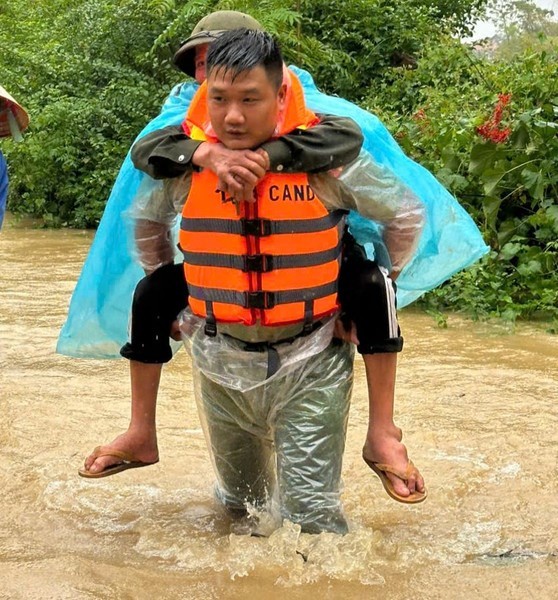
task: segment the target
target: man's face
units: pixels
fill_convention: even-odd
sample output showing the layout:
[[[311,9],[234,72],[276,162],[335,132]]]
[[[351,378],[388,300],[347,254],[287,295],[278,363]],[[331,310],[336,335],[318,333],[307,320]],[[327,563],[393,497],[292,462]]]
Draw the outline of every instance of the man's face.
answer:
[[[209,44],[203,44],[195,47],[195,80],[201,85],[205,81],[206,77],[206,57],[208,49]]]
[[[208,78],[208,111],[212,126],[219,140],[229,149],[254,149],[272,137],[277,124],[279,113],[285,104],[286,87],[283,83],[278,91],[269,79],[263,66],[258,66],[250,70],[240,73],[233,79],[231,74],[221,67],[214,68]]]

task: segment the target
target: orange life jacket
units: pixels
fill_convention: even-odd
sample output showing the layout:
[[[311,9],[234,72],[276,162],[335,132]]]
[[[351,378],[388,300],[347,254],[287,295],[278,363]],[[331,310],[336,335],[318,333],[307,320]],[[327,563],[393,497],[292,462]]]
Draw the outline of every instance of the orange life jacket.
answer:
[[[193,173],[191,188],[184,205],[179,240],[184,257],[185,276],[188,284],[190,308],[194,314],[206,318],[208,334],[215,334],[217,323],[239,323],[252,326],[257,322],[267,326],[278,326],[301,322],[308,331],[317,319],[332,314],[338,309],[337,290],[341,250],[340,222],[346,213],[342,211],[329,212],[310,187],[306,174],[268,174],[256,187],[256,203],[241,202],[239,208],[217,188],[218,182],[215,173],[207,170]],[[312,125],[317,117],[305,108],[300,84],[297,79],[291,86],[285,111],[277,135],[281,135],[298,127]],[[186,120],[187,131],[199,139],[212,140],[212,136],[204,134],[208,128],[204,101],[194,98]],[[205,88],[204,84],[198,93],[203,96]]]

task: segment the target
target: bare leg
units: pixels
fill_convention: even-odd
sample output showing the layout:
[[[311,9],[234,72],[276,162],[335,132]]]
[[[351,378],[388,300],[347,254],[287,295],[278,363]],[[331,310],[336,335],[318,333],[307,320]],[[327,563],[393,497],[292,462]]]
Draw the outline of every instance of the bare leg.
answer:
[[[149,364],[131,360],[130,365],[131,389],[131,417],[129,426],[126,432],[118,436],[109,444],[102,447],[104,451],[109,450],[116,450],[130,454],[136,460],[148,463],[158,461],[158,453],[156,427],[156,403],[163,364]],[[95,459],[92,453],[85,461],[85,469],[93,473],[97,473],[109,466],[122,461],[117,457],[105,456]]]
[[[397,353],[363,354],[365,365],[369,397],[369,425],[364,450],[364,454],[368,460],[389,465],[404,473],[409,461],[406,448],[401,441],[402,435],[401,429],[394,424],[394,402],[397,361]],[[408,496],[416,490],[420,492],[424,491],[424,481],[420,474],[411,477],[405,481],[391,473],[387,473],[397,493],[402,496]]]

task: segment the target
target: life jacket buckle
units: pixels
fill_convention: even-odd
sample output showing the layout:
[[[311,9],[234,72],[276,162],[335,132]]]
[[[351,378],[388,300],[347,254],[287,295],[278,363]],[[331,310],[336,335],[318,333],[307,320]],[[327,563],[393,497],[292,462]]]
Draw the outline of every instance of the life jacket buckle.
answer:
[[[252,272],[265,273],[271,271],[273,268],[273,259],[272,255],[264,254],[257,255],[249,255],[245,256],[243,271],[246,272]]]
[[[271,221],[267,219],[242,219],[241,222],[241,235],[246,236],[265,237],[271,235]]]
[[[262,291],[257,292],[245,292],[245,307],[252,309],[269,309],[274,308],[275,304],[275,294],[272,292]]]
[[[215,337],[217,333],[217,327],[215,322],[208,321],[207,320],[204,329],[204,334],[210,337]]]
[[[303,326],[302,332],[302,336],[307,336],[311,334],[316,328],[316,324],[312,322],[306,322]]]

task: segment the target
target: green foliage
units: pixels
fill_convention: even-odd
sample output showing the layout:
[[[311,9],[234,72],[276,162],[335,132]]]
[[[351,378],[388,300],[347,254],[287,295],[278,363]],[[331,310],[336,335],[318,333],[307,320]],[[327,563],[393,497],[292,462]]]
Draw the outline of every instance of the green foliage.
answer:
[[[459,34],[460,37],[465,37],[472,34],[474,26],[478,19],[483,17],[487,8],[490,4],[490,0],[434,0],[429,3],[435,19],[443,20],[448,25],[452,32]],[[414,3],[419,6],[425,4],[420,0]]]
[[[509,261],[507,252],[498,253],[494,251],[469,269],[458,274],[447,284],[430,292],[420,303],[428,312],[439,313],[450,307],[454,310],[460,310],[477,319],[498,318],[513,322],[519,318],[542,319],[558,323],[558,292],[555,275],[556,263],[556,247],[553,256],[549,255],[544,256],[537,248],[533,249],[527,244],[517,244],[510,252],[519,258]],[[545,271],[553,262],[555,271]],[[531,260],[529,255],[532,251],[535,255]],[[547,264],[542,267],[540,259]]]
[[[275,0],[195,0],[187,2],[176,2],[176,14],[154,44],[154,54],[177,48],[177,43],[198,19],[214,10],[234,9],[249,13],[261,22],[267,30],[280,38],[286,60],[311,71],[321,89],[356,101],[385,79],[392,67],[404,64],[414,64],[415,57],[426,43],[430,44],[439,39],[442,31],[464,31],[488,0],[463,0],[459,2],[404,0],[395,3],[390,0],[347,0],[340,4],[337,0],[299,0],[295,1]]]
[[[432,171],[462,202],[479,224],[494,252],[477,266],[458,275],[448,284],[429,294],[424,303],[431,311],[439,311],[443,306],[464,307],[477,316],[497,316],[512,320],[518,317],[542,316],[558,319],[558,152],[558,89],[555,74],[558,50],[532,49],[516,57],[513,64],[505,61],[481,61],[459,44],[447,43],[442,56],[440,49],[430,49],[424,54],[417,70],[404,73],[392,88],[398,91],[395,98],[382,96],[369,99],[369,105],[389,105],[392,112],[383,114],[395,130],[399,142],[408,153]],[[511,94],[510,104],[504,105],[496,92]],[[449,56],[452,66],[451,72],[442,67]]]
[[[220,8],[249,12],[281,40],[286,59],[311,71],[322,89],[360,103],[383,119],[405,151],[435,174],[460,200],[482,229],[492,249],[490,256],[428,295],[422,303],[445,325],[444,307],[464,308],[478,317],[497,316],[511,320],[539,315],[558,321],[558,108],[556,31],[547,14],[533,9],[532,0],[502,0],[502,19],[507,19],[506,41],[490,60],[474,54],[456,38],[468,32],[489,0],[402,0],[396,3],[386,0],[175,0],[34,0],[5,0],[0,8],[0,28],[11,35],[0,39],[0,80],[30,111],[33,120],[22,144],[1,142],[11,167],[10,210],[41,217],[47,225],[96,226],[118,169],[136,135],[157,112],[167,92],[184,77],[170,66],[173,54],[201,17]],[[528,33],[543,23],[546,39]]]
[[[541,48],[552,46],[552,40],[558,39],[558,22],[553,11],[539,7],[533,0],[490,0],[488,12],[496,26],[497,34],[501,41],[494,54],[500,59],[512,60],[515,55],[523,52],[535,44]]]
[[[31,125],[22,144],[3,143],[10,167],[10,208],[13,212],[41,216],[47,224],[91,227],[98,223],[118,169],[132,141],[145,124],[148,116],[156,113],[172,81],[171,77],[148,57],[148,53],[161,27],[142,4],[131,0],[120,1],[116,7],[100,0],[65,1],[61,0],[31,4],[16,0],[8,0],[0,17],[0,28],[15,32],[10,38],[0,40],[0,80],[24,104],[31,116]]]
[[[488,3],[488,14],[496,24],[497,30],[507,38],[517,37],[525,33],[537,35],[540,33],[549,33],[549,29],[552,29],[552,21],[553,11],[540,7],[532,0],[490,0]]]
[[[440,26],[434,19],[430,8],[416,5],[415,1],[403,0],[396,4],[388,0],[346,0],[339,11],[339,3],[334,0],[308,0],[302,3],[303,16],[302,23],[303,39],[312,37],[322,41],[325,53],[330,59],[311,66],[302,61],[304,67],[314,66],[312,71],[323,90],[357,101],[384,78],[392,66],[407,61],[414,64],[414,56],[419,52],[426,40],[439,36]]]
[[[43,217],[46,224],[88,227],[97,225],[119,166],[136,135],[158,110],[167,92],[183,76],[169,66],[173,54],[201,17],[216,9],[236,9],[252,14],[272,33],[281,38],[286,59],[312,71],[323,89],[355,100],[377,87],[389,85],[395,60],[413,60],[425,43],[439,39],[442,28],[460,28],[482,2],[478,0],[463,0],[457,3],[404,0],[395,4],[386,0],[348,0],[342,4],[328,0],[149,0],[145,2],[138,0],[37,0],[31,3],[20,0],[4,0],[0,14],[0,28],[12,34],[0,40],[0,80],[26,107],[33,117],[23,145],[3,144],[10,164],[11,179],[9,207],[13,212]]]

